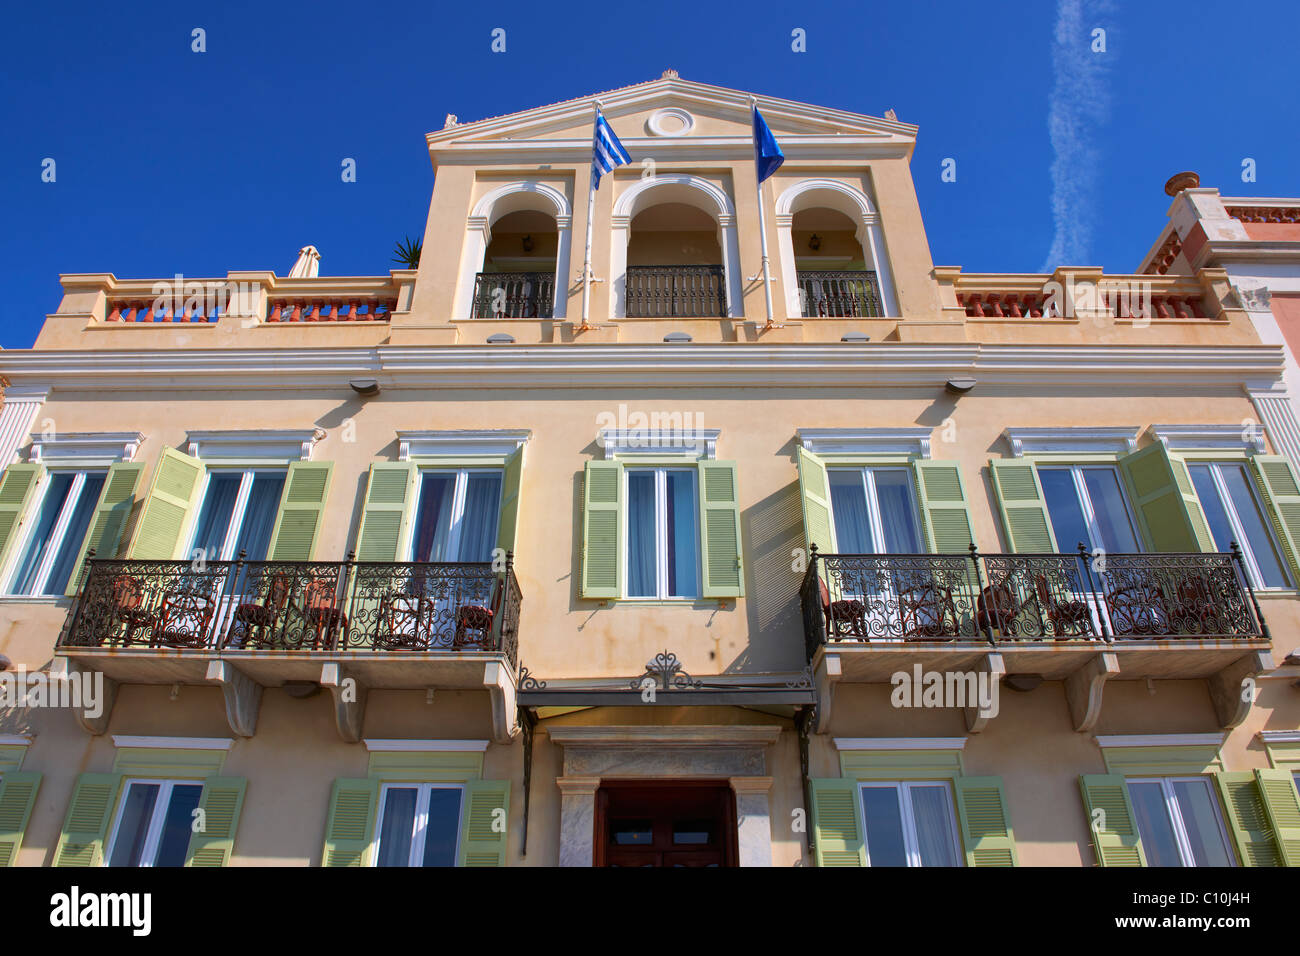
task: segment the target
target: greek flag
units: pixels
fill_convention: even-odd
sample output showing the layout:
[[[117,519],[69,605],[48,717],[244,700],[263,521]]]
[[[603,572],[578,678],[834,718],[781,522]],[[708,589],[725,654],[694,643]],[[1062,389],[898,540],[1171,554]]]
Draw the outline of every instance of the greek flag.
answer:
[[[592,189],[598,189],[600,177],[619,166],[629,164],[631,160],[629,155],[610,127],[602,113],[596,112],[593,142],[592,177]]]

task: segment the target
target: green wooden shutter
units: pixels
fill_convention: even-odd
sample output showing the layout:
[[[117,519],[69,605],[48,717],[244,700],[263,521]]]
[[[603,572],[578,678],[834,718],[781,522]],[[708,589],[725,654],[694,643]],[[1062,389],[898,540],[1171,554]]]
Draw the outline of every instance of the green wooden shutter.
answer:
[[[398,549],[410,520],[410,511],[414,502],[418,470],[414,463],[375,462],[371,465],[356,547],[357,560],[386,562],[399,561]]]
[[[865,844],[860,821],[858,786],[857,781],[843,778],[813,778],[810,782],[816,865],[824,867],[861,867],[866,865]]]
[[[813,543],[817,543],[820,553],[836,553],[838,547],[836,539],[831,506],[828,474],[824,461],[800,446],[798,450],[798,469],[806,544],[810,550]]]
[[[621,568],[623,560],[620,531],[623,488],[623,465],[616,461],[590,461],[585,464],[583,523],[581,596],[585,598],[618,598],[620,593]]]
[[[478,780],[465,783],[463,795],[462,819],[458,865],[479,867],[490,866],[505,866],[509,815],[510,781]]]
[[[967,867],[1011,867],[1017,864],[1014,835],[1009,819],[1001,778],[992,776],[978,777],[958,777],[954,781],[957,810],[965,851]]]
[[[515,550],[518,518],[519,498],[521,486],[524,448],[522,446],[506,459],[503,471],[502,494],[498,531],[497,546],[501,550],[511,552]]]
[[[122,780],[122,774],[83,773],[78,778],[58,842],[53,865],[57,867],[103,866],[107,832]]]
[[[1239,772],[1222,772],[1214,775],[1226,810],[1227,823],[1235,841],[1240,865],[1252,867],[1275,867],[1283,864],[1272,834],[1271,825],[1255,774],[1249,771]]]
[[[1262,800],[1282,862],[1288,866],[1300,866],[1300,796],[1292,772],[1286,769],[1255,770]]]
[[[370,865],[380,783],[376,780],[339,778],[334,781],[322,857],[322,867],[354,867]]]
[[[956,461],[913,460],[922,514],[922,522],[927,542],[932,553],[965,554],[974,541],[972,520],[967,501],[960,465]]]
[[[1292,465],[1286,457],[1274,455],[1259,455],[1251,459],[1263,493],[1266,507],[1285,556],[1290,565],[1293,581],[1300,582],[1300,485]]]
[[[1125,778],[1119,774],[1081,775],[1080,782],[1088,826],[1098,865],[1110,867],[1138,867],[1147,865],[1136,823],[1136,818],[1129,796]],[[1103,811],[1102,815],[1094,819],[1095,810]]]
[[[154,475],[152,485],[144,505],[131,549],[131,557],[141,559],[170,560],[183,557],[181,539],[189,513],[194,508],[203,485],[204,462],[167,447],[163,452]]]
[[[241,777],[210,777],[205,780],[199,807],[205,811],[204,828],[203,833],[191,832],[185,865],[193,867],[221,867],[229,864],[246,788],[246,779]]]
[[[81,546],[65,594],[75,595],[81,576],[81,566],[88,551],[93,548],[97,558],[112,559],[117,557],[124,530],[133,508],[135,492],[144,468],[141,462],[118,462],[110,466],[91,522]]]
[[[737,597],[744,595],[736,462],[724,461],[701,461],[698,467],[701,533],[702,596],[706,598]]]
[[[37,463],[10,464],[5,470],[0,485],[0,566],[4,563],[18,537],[18,529],[45,473],[44,465]]]
[[[1008,545],[1013,553],[1050,553],[1059,551],[1051,524],[1038,475],[1034,463],[1018,459],[990,460],[990,472]]]
[[[35,801],[42,777],[41,773],[27,772],[10,772],[0,777],[0,867],[15,866],[25,830]]]
[[[1135,498],[1133,502],[1151,549],[1163,552],[1192,552],[1216,550],[1184,461],[1168,452],[1163,443],[1158,442],[1118,460]]]
[[[289,464],[278,513],[267,552],[271,561],[311,561],[322,521],[334,463],[321,461],[298,461]]]

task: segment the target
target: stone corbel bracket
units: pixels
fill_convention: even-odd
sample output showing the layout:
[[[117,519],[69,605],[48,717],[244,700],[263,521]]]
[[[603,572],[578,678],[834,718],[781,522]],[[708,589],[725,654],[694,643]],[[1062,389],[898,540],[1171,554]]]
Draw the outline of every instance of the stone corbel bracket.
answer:
[[[981,658],[976,670],[977,675],[986,673],[992,705],[987,711],[977,706],[962,708],[968,733],[978,733],[983,731],[991,719],[996,716],[1000,697],[1000,683],[1006,672],[1004,659],[1000,653],[990,651]]]
[[[1239,726],[1247,716],[1256,694],[1255,678],[1275,667],[1270,651],[1257,650],[1249,653],[1208,678],[1211,699],[1221,728],[1230,729]]]
[[[493,726],[493,737],[496,743],[509,743],[521,730],[518,720],[518,713],[515,677],[508,667],[500,661],[488,661],[485,666],[483,684],[489,694]]]
[[[205,681],[221,686],[225,702],[227,719],[233,733],[241,737],[252,737],[255,733],[263,692],[262,686],[237,669],[227,660],[213,660],[208,663]]]
[[[335,708],[336,725],[340,736],[345,742],[356,743],[361,741],[368,687],[345,669],[343,664],[335,662],[323,663],[320,685],[331,692]]]
[[[54,657],[49,670],[51,679],[81,683],[82,692],[76,699],[97,703],[97,713],[93,714],[83,708],[72,708],[75,719],[88,734],[99,736],[107,732],[119,687],[118,681],[105,677],[102,672],[89,670],[67,657]]]
[[[819,734],[829,733],[835,685],[842,678],[842,662],[840,656],[833,654],[824,654],[814,673],[814,683],[817,691],[816,722],[814,730]]]
[[[1120,673],[1118,658],[1114,652],[1107,651],[1090,658],[1088,662],[1068,676],[1065,681],[1065,689],[1072,725],[1077,732],[1090,732],[1095,728],[1100,716],[1105,682]]]

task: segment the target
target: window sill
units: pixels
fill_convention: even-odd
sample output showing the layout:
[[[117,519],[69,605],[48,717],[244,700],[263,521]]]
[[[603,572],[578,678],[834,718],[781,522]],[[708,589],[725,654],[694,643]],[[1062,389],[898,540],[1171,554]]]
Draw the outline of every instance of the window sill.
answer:
[[[0,604],[50,606],[70,607],[74,599],[64,595],[24,595],[0,594]]]
[[[667,598],[663,599],[651,598],[611,598],[604,601],[605,605],[627,607],[686,607],[704,609],[713,609],[736,600],[735,598]]]

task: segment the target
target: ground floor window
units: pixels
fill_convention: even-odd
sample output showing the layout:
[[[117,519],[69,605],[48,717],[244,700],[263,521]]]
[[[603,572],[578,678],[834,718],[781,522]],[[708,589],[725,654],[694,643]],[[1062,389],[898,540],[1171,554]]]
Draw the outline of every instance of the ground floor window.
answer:
[[[109,867],[172,867],[184,865],[191,837],[195,811],[199,805],[203,788],[202,781],[142,780],[129,780],[126,785],[119,807],[107,858]]]
[[[961,853],[951,792],[947,782],[881,782],[863,783],[861,791],[867,862],[868,866],[952,867],[961,865]]]
[[[378,842],[376,865],[383,867],[443,867],[456,865],[462,805],[462,787],[458,785],[436,784],[389,784],[381,788],[379,815],[377,824]]]
[[[1149,866],[1230,866],[1234,863],[1216,798],[1209,777],[1129,779],[1127,785],[1144,851]]]

